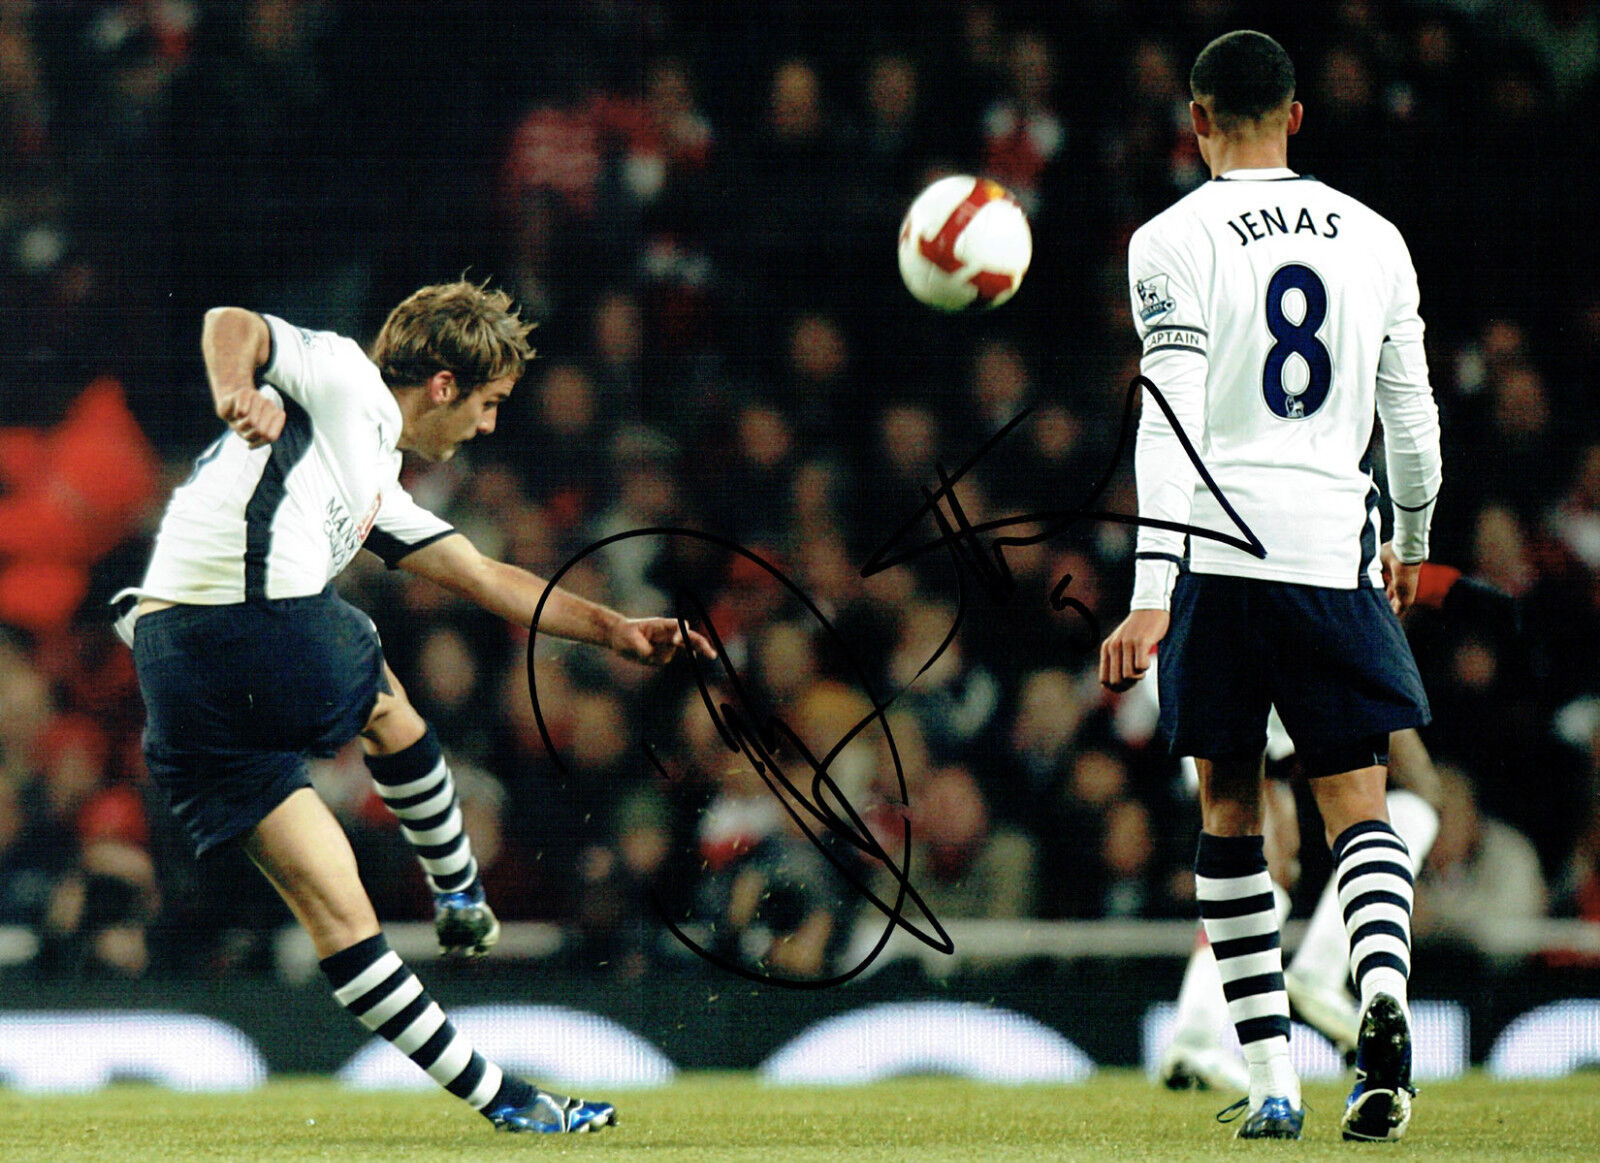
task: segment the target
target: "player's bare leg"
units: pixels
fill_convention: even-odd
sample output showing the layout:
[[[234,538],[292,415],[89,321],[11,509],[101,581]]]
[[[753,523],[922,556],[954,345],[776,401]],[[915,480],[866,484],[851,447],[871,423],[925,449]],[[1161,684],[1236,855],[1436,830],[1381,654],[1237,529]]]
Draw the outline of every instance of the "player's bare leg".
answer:
[[[1324,823],[1325,835],[1331,849],[1348,828],[1366,821],[1388,822],[1386,795],[1387,767],[1374,765],[1360,769],[1311,779],[1310,786]]]
[[[244,844],[245,850],[271,882],[310,937],[319,958],[324,958],[379,933],[377,917],[360,880],[354,856],[341,825],[313,789],[303,787],[290,795],[260,823]]]
[[[314,790],[302,787],[279,804],[244,841],[245,850],[274,886],[310,936],[336,999],[370,1030],[386,1038],[453,1095],[466,1101],[500,1130],[566,1133],[597,1129],[615,1123],[615,1109],[608,1103],[586,1102],[544,1092],[482,1057],[452,1024],[401,959],[388,948],[359,876],[354,855],[339,823]]]
[[[415,709],[391,668],[385,662],[384,674],[389,690],[379,692],[372,712],[362,733],[364,751],[368,754],[387,755],[398,753],[421,739],[427,730],[427,723]]]
[[[483,955],[498,941],[500,926],[487,902],[463,819],[452,775],[436,737],[410,702],[387,663],[383,669],[389,690],[380,692],[362,736],[367,763],[379,793],[400,821],[402,834],[416,854],[434,898],[436,932],[442,954]]]

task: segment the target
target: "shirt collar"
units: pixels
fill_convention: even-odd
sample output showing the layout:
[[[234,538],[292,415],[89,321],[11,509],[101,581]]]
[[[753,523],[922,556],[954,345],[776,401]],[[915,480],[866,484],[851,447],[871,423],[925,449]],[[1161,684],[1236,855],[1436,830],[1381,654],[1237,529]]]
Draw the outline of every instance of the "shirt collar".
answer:
[[[1298,173],[1286,167],[1273,167],[1256,169],[1236,169],[1217,176],[1214,180],[1225,180],[1262,181],[1291,179],[1301,177]]]

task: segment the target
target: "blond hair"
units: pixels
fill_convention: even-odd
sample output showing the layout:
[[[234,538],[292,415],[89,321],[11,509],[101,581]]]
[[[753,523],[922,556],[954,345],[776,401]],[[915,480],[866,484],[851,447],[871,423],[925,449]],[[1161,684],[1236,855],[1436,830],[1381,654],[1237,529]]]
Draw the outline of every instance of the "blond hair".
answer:
[[[521,319],[509,295],[481,284],[460,281],[422,287],[392,310],[373,344],[370,356],[390,388],[422,385],[439,371],[449,370],[456,376],[463,399],[480,385],[509,376],[519,378],[534,354],[527,335],[534,325]]]

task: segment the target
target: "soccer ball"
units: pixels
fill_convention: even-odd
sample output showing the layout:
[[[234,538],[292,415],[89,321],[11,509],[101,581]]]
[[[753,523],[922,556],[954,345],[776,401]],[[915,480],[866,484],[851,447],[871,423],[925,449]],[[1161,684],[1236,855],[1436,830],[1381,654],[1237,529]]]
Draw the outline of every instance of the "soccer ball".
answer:
[[[988,179],[962,175],[936,180],[914,199],[902,222],[898,242],[899,269],[905,285],[917,300],[938,310],[950,312],[973,308],[992,308],[1010,299],[1016,292],[1032,258],[1032,240],[1027,218],[1017,200],[1001,185]]]

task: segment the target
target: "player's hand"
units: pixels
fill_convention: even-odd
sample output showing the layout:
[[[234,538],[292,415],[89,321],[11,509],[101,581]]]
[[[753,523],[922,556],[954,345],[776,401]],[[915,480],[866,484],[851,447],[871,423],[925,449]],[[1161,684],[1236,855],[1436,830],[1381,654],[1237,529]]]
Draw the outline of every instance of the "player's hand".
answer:
[[[1397,616],[1405,614],[1414,602],[1418,591],[1423,563],[1402,563],[1389,542],[1380,548],[1380,555],[1386,592],[1391,607]]]
[[[1133,610],[1103,643],[1100,651],[1099,678],[1102,685],[1115,692],[1126,691],[1143,678],[1148,670],[1159,642],[1163,639],[1170,625],[1170,616],[1166,610]]]
[[[612,648],[623,656],[648,665],[663,665],[672,660],[685,645],[684,635],[677,620],[663,617],[625,619],[618,626],[613,637]],[[689,630],[688,644],[698,656],[713,660],[717,653],[710,640],[697,631]]]
[[[254,386],[247,386],[222,397],[218,402],[216,410],[219,417],[253,449],[275,441],[283,430],[286,420],[286,413],[283,408],[263,395]]]

